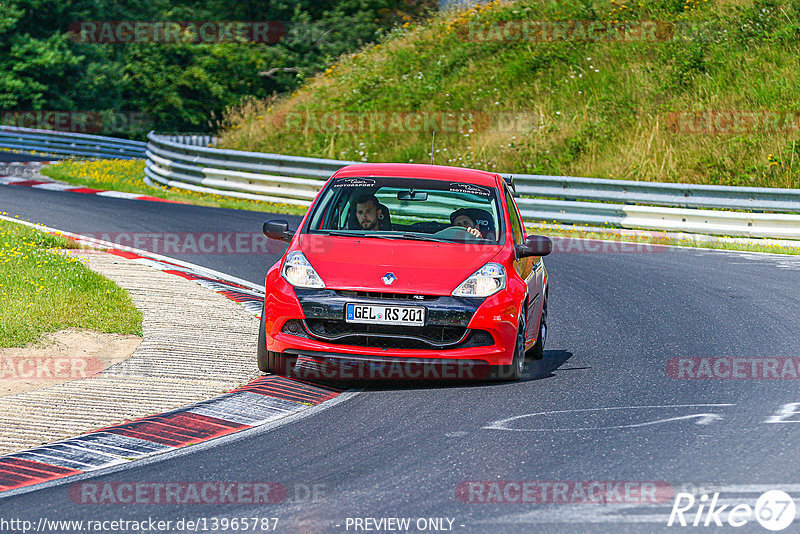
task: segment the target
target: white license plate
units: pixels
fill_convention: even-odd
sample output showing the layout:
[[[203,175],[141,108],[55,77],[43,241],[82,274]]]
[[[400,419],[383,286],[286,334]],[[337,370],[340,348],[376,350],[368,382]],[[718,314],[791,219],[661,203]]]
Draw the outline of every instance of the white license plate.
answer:
[[[396,306],[374,305],[368,305],[352,303],[346,303],[345,318],[346,322],[356,323],[402,325],[409,326],[424,326],[425,322],[425,307]]]

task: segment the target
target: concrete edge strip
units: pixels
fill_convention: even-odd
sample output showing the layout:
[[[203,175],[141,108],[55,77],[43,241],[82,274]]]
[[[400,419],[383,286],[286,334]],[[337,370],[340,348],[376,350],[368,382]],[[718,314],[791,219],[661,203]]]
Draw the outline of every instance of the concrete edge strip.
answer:
[[[118,198],[182,204],[186,203],[152,196],[133,193],[96,189],[68,184],[52,180],[48,178],[39,178],[33,179],[8,176],[0,176],[0,184],[28,187],[48,190],[97,195]],[[37,163],[45,163],[43,162],[34,162]],[[57,163],[55,162],[46,162],[49,163]]]
[[[0,457],[0,493],[130,462],[146,457],[176,450],[263,425],[314,407],[337,397],[345,389],[274,375],[266,375],[228,393],[174,410],[99,429],[89,433]],[[236,302],[256,316],[260,314],[264,291],[254,284],[188,263],[133,249],[122,250],[109,243],[4,216],[0,218],[97,246],[108,246],[106,252],[148,265],[161,271],[191,280]]]

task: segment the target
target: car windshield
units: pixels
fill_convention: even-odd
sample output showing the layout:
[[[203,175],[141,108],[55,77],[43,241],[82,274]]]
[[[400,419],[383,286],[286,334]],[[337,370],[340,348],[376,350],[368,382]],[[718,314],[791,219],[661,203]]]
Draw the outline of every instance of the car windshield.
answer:
[[[312,234],[325,234],[329,235],[461,243],[497,244],[502,234],[502,218],[496,188],[455,181],[386,177],[352,178],[334,178],[321,196],[310,218],[306,231]]]

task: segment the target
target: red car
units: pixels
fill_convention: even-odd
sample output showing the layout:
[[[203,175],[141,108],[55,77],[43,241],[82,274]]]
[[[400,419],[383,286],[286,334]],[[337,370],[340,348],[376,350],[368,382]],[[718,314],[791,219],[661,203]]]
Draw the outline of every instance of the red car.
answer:
[[[527,351],[532,358],[542,358],[546,335],[548,280],[542,257],[552,252],[552,242],[544,236],[527,236],[512,194],[512,184],[497,174],[464,168],[410,164],[361,164],[342,167],[325,183],[295,233],[283,219],[264,222],[265,236],[289,242],[287,253],[266,274],[266,289],[258,345],[258,367],[265,372],[296,375],[314,365],[337,370],[326,376],[345,378],[473,378],[488,376],[511,379],[521,378]]]

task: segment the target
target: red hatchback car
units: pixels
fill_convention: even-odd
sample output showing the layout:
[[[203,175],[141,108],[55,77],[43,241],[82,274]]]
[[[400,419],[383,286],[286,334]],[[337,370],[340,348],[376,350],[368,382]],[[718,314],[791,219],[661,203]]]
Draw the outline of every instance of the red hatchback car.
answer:
[[[360,164],[343,167],[327,181],[294,233],[284,219],[264,222],[265,236],[289,242],[287,253],[267,272],[265,297],[258,343],[258,364],[261,371],[296,375],[309,366],[335,364],[336,371],[327,376],[345,378],[521,378],[527,353],[533,358],[542,358],[546,335],[548,280],[542,257],[552,252],[552,242],[545,236],[527,236],[508,181],[490,172],[453,167],[409,164]]]

